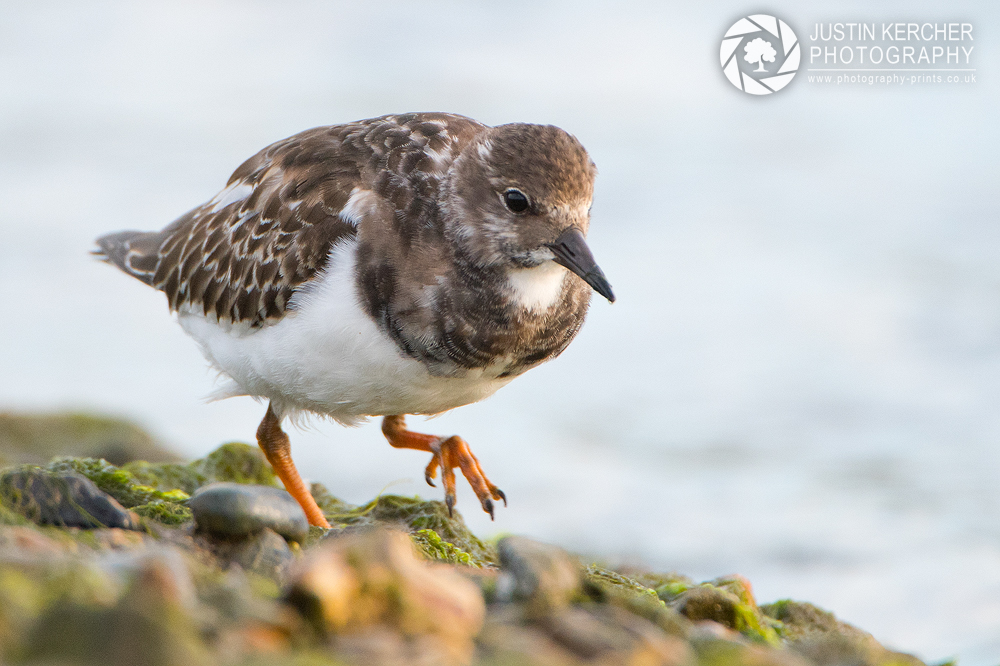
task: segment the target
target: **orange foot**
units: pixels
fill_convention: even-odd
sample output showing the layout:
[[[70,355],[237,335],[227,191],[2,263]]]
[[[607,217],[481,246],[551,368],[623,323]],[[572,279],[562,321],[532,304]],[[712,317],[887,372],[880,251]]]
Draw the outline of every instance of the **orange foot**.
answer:
[[[505,494],[485,476],[479,462],[471,451],[467,443],[458,436],[442,437],[412,432],[406,429],[404,415],[391,415],[384,417],[382,425],[383,432],[391,446],[431,452],[433,456],[425,471],[425,479],[430,486],[435,487],[433,481],[440,466],[445,490],[445,501],[451,516],[455,503],[455,467],[460,469],[479,499],[484,510],[494,519],[494,507],[493,500],[502,500],[506,506]]]

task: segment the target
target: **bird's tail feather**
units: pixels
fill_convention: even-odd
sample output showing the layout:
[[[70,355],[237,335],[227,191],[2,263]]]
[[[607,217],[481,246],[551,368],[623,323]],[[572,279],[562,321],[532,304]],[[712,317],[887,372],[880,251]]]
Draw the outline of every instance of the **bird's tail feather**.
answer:
[[[162,232],[122,231],[102,236],[96,240],[98,248],[92,251],[93,255],[106,262],[116,266],[126,273],[149,285],[152,284],[159,262],[159,248],[162,241]]]

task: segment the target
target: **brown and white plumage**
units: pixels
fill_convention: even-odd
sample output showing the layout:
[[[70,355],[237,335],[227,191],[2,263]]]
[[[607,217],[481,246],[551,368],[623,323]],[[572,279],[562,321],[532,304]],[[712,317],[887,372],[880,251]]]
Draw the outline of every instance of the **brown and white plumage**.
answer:
[[[304,409],[351,423],[368,416],[436,413],[487,397],[518,374],[560,353],[580,329],[593,287],[613,301],[610,288],[585,245],[595,170],[584,148],[571,136],[556,127],[520,124],[491,128],[464,117],[440,112],[391,116],[309,130],[267,147],[238,168],[219,195],[158,232],[121,232],[98,239],[101,257],[164,293],[183,328],[198,341],[211,363],[233,380],[225,395],[243,394],[270,399],[276,424],[286,414]]]
[[[166,294],[172,311],[189,305],[221,320],[257,324],[282,317],[294,290],[315,275],[325,262],[334,241],[356,236],[358,219],[343,213],[355,188],[368,185],[391,199],[398,214],[417,217],[429,205],[425,193],[435,189],[446,165],[454,156],[455,147],[482,128],[477,122],[447,114],[413,114],[308,130],[267,147],[243,163],[231,176],[224,190],[209,202],[189,212],[158,233],[124,231],[103,237],[97,241],[106,258],[124,271]]]

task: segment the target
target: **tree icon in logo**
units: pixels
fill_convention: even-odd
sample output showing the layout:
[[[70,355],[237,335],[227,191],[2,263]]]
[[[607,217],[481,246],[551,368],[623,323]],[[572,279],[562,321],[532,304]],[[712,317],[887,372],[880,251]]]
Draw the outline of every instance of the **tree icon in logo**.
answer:
[[[753,71],[757,72],[766,72],[764,65],[764,61],[771,62],[775,62],[776,51],[769,42],[759,37],[743,46],[746,53],[744,60],[750,64],[759,63],[759,68]]]
[[[789,84],[799,68],[801,56],[801,47],[791,27],[784,21],[774,16],[762,14],[755,14],[739,19],[726,31],[720,46],[720,60],[723,74],[737,88],[751,95],[767,95],[780,90]],[[768,67],[764,63],[774,63]]]

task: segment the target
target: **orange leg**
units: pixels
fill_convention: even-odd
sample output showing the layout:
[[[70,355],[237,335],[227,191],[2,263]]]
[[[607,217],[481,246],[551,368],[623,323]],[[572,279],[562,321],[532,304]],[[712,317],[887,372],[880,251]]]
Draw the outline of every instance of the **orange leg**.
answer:
[[[289,437],[281,430],[280,421],[270,404],[266,413],[257,430],[257,440],[267,459],[287,490],[298,502],[304,511],[311,526],[331,527],[298,472],[291,458]]]
[[[504,493],[485,477],[479,462],[472,453],[467,443],[458,436],[442,437],[412,432],[406,429],[404,415],[390,415],[383,418],[382,431],[392,447],[407,448],[433,453],[433,457],[425,470],[425,480],[433,487],[438,468],[441,468],[446,504],[451,516],[455,503],[455,479],[454,468],[459,468],[470,484],[480,501],[484,510],[493,518],[494,514],[493,500],[502,500],[506,507],[506,499]]]

